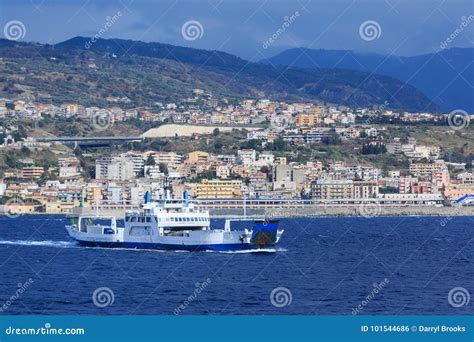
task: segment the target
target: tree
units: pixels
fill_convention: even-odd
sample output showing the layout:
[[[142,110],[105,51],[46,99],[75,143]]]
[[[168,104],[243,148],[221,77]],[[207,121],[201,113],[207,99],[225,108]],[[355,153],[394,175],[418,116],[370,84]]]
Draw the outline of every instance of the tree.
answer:
[[[379,193],[384,194],[389,194],[398,193],[399,191],[400,190],[396,187],[386,186],[388,187],[380,187],[379,189]]]
[[[78,144],[74,150],[74,155],[77,157],[81,156],[82,152],[82,151],[79,145]]]
[[[361,153],[365,155],[372,154],[382,154],[387,152],[386,146],[382,143],[380,142],[376,142],[378,143],[368,143],[363,145]]]
[[[24,145],[21,149],[21,153],[26,156],[29,156],[31,152],[29,148],[25,146]]]
[[[324,144],[329,145],[336,145],[341,144],[341,140],[339,134],[338,134],[335,132],[331,132],[328,136],[323,138],[322,141]]]
[[[220,151],[222,149],[223,145],[221,142],[216,142],[214,145],[214,149],[218,151]]]
[[[169,171],[166,163],[161,162],[160,164],[159,162],[159,168],[160,172],[166,174],[164,175],[168,175]]]
[[[219,128],[215,128],[213,131],[213,136],[217,137],[220,133],[220,132]]]
[[[155,166],[156,164],[154,157],[150,154],[147,159],[146,161],[146,165],[149,166]]]
[[[5,154],[5,164],[10,168],[17,168],[18,164],[18,161],[16,156],[11,154],[7,154],[6,156]]]
[[[25,138],[24,137],[20,131],[19,129],[18,131],[16,131],[12,134],[12,138],[13,138],[15,142],[21,141]]]
[[[260,143],[258,140],[254,139],[249,139],[251,140],[247,140],[241,143],[240,146],[241,149],[256,149],[259,147]]]
[[[278,151],[282,151],[286,150],[288,143],[284,140],[281,138],[279,138],[274,141],[273,146],[274,150]]]

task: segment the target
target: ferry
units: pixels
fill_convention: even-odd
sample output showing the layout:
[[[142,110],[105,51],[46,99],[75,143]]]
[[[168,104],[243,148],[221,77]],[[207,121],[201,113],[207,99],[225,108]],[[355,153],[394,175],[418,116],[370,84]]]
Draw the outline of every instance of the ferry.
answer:
[[[126,211],[123,220],[119,220],[114,216],[99,216],[98,214],[89,216],[79,216],[71,218],[71,223],[65,226],[70,237],[83,245],[91,247],[115,247],[141,249],[183,250],[192,251],[228,251],[251,250],[263,251],[275,248],[283,233],[279,226],[278,220],[256,219],[246,228],[239,230],[231,230],[231,223],[235,221],[244,221],[245,225],[249,220],[245,218],[226,219],[224,225],[220,229],[211,228],[209,211],[197,209],[190,201],[186,191],[182,199],[169,199],[168,196],[162,199],[152,201],[150,192],[146,192],[144,201],[139,210]]]

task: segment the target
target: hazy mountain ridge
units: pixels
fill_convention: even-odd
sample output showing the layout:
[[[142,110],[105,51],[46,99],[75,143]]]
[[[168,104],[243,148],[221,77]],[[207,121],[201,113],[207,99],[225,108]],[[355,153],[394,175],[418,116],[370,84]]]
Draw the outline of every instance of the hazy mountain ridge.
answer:
[[[420,55],[411,57],[387,56],[376,54],[365,54],[347,50],[329,50],[296,48],[287,50],[273,57],[260,61],[266,64],[270,63],[274,65],[290,65],[295,67],[312,68],[339,68],[351,70],[369,71],[396,78],[413,86],[420,90],[443,109],[448,112],[457,109],[463,109],[474,114],[474,99],[472,95],[474,91],[474,48],[454,48],[443,50],[437,53]]]

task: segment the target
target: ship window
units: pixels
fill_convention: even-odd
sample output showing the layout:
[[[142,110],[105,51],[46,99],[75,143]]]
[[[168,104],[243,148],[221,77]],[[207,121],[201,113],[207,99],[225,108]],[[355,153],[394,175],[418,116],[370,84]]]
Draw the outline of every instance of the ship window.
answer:
[[[130,218],[131,217],[126,216],[128,217],[125,218],[126,222],[129,222]]]
[[[178,221],[181,222],[182,220],[182,218],[178,218]]]
[[[132,217],[131,220],[131,222],[136,222],[136,217]]]
[[[146,222],[151,222],[151,218],[150,217],[146,217]]]

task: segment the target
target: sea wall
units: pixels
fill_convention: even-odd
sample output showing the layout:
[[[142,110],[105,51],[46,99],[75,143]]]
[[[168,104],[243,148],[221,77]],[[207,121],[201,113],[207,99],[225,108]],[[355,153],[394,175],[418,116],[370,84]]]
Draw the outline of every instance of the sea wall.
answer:
[[[474,206],[452,207],[412,206],[400,207],[378,206],[348,206],[340,207],[309,206],[298,208],[273,208],[251,209],[246,209],[245,214],[250,217],[255,216],[282,217],[309,217],[332,216],[363,216],[367,217],[376,216],[441,216],[445,217],[458,216],[474,216]],[[213,217],[221,217],[244,216],[244,210],[240,208],[234,208],[230,209],[211,209],[209,214]],[[105,210],[100,212],[101,215],[114,215],[120,217],[124,215],[124,210]],[[95,215],[95,210],[86,208],[76,208],[74,214]]]
[[[244,212],[243,208],[238,208],[224,209],[220,208],[216,209],[210,209],[210,215],[213,217],[219,217],[246,216],[253,217],[257,216],[280,217],[309,217],[332,216],[363,216],[367,217],[376,216],[441,216],[445,217],[456,216],[474,216],[474,206],[464,206],[460,207],[446,206],[442,207],[426,206],[405,206],[403,207],[377,206],[306,206],[295,208],[287,208],[281,207],[256,209],[248,208]],[[75,208],[72,215],[95,215],[95,209],[89,208]],[[111,210],[100,210],[100,215],[115,216],[120,217],[124,215],[124,210],[117,209]],[[0,215],[6,215],[4,206],[0,206]],[[46,214],[44,213],[27,213],[30,214]]]

